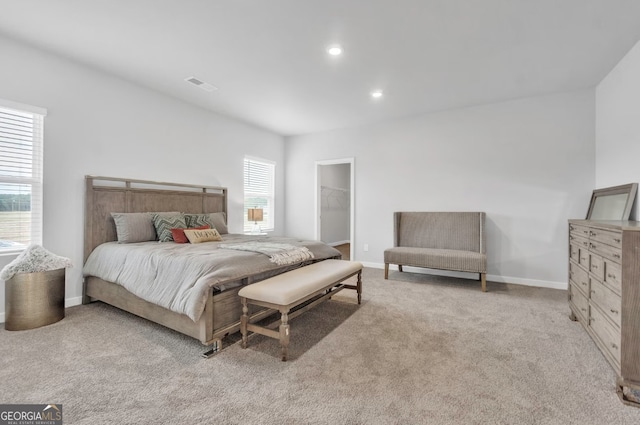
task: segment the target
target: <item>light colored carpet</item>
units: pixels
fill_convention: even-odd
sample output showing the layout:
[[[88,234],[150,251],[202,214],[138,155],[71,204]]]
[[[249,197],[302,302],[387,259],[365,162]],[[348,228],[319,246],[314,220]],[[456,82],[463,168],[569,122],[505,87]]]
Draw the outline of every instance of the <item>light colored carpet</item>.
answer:
[[[0,403],[62,403],[65,424],[202,424],[206,423],[287,424],[639,424],[640,409],[623,405],[615,394],[615,374],[580,325],[569,320],[565,291],[489,283],[489,293],[481,293],[479,282],[406,273],[391,272],[393,280],[385,281],[381,270],[364,270],[364,304],[356,306],[349,291],[293,320],[289,362],[280,362],[278,341],[256,335],[250,337],[250,347],[244,351],[238,344],[230,345],[210,360],[199,357],[203,349],[199,342],[100,303],[71,308],[63,321],[35,330],[18,332],[0,331]]]

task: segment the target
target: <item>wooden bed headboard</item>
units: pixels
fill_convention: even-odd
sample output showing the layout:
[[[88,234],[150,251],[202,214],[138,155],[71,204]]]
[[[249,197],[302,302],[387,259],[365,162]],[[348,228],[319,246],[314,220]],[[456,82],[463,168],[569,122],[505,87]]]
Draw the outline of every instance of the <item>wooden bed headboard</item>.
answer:
[[[117,240],[114,221],[111,216],[111,212],[151,212],[178,211],[188,213],[205,213],[222,212],[227,213],[227,189],[223,187],[181,184],[96,176],[85,176],[85,184],[86,190],[85,201],[84,262],[94,248],[103,243]]]

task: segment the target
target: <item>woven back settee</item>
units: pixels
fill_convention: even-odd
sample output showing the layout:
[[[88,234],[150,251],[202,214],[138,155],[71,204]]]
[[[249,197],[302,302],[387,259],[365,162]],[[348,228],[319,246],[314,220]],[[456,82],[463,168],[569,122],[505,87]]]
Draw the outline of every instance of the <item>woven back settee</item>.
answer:
[[[394,247],[384,251],[385,271],[385,279],[388,279],[389,264],[398,265],[398,270],[402,272],[402,266],[409,266],[443,270],[478,273],[482,284],[482,291],[486,293],[486,257],[485,212],[394,212]]]

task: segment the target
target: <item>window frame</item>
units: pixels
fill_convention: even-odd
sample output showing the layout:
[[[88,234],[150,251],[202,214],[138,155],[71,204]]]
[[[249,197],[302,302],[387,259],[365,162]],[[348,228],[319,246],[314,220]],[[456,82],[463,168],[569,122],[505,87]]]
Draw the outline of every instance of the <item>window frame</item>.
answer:
[[[267,159],[245,155],[243,162],[243,233],[250,233],[254,223],[248,220],[248,209],[261,206],[254,203],[248,203],[247,198],[251,197],[258,198],[262,197],[267,198],[267,206],[263,209],[264,221],[258,223],[262,232],[271,232],[275,231],[275,188],[276,162]],[[265,166],[269,168],[270,172],[268,185],[269,189],[267,193],[258,191],[252,192],[247,192],[247,183],[246,179],[247,173],[247,163],[251,162]]]
[[[0,256],[20,254],[29,244],[42,244],[43,224],[43,167],[44,121],[48,111],[43,108],[11,101],[0,98],[0,109],[9,114],[14,113],[22,115],[29,114],[33,120],[31,144],[31,176],[20,176],[0,175],[0,184],[15,185],[29,185],[31,197],[30,202],[30,237],[28,243],[23,246],[0,248]],[[0,145],[0,158],[9,158],[5,151]],[[11,142],[7,140],[7,148],[10,149]]]

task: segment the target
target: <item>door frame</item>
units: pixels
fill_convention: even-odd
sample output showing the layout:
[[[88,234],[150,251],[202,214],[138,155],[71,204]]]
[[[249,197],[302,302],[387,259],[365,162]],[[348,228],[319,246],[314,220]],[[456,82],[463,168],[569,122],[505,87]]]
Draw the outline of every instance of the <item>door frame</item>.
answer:
[[[355,157],[347,157],[349,158],[344,158],[328,160],[323,160],[315,161],[315,215],[314,219],[315,237],[316,240],[321,240],[321,222],[320,218],[321,212],[321,184],[319,174],[320,166],[325,165],[346,164],[350,164],[350,209],[349,213],[350,217],[350,259],[355,260],[355,174]]]

